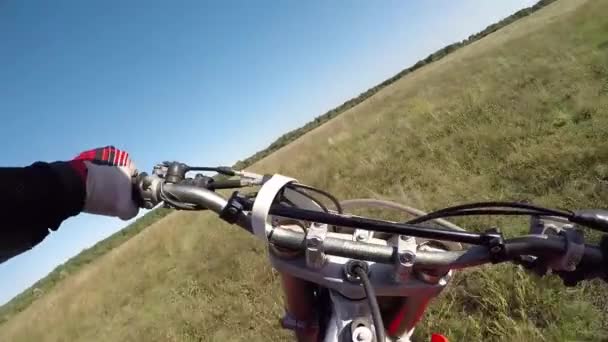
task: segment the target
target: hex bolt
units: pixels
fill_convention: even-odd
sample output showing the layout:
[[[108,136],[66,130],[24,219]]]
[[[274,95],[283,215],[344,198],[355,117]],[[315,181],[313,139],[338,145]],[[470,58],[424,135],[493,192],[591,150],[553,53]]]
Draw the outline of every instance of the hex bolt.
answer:
[[[400,254],[399,257],[400,262],[404,264],[409,264],[414,262],[415,256],[413,253],[410,252],[407,252]]]
[[[306,246],[312,248],[317,248],[322,242],[322,240],[318,237],[312,237],[306,240]]]
[[[372,341],[372,334],[370,329],[366,327],[360,326],[362,327],[357,327],[353,333],[353,341],[356,342],[365,342]]]

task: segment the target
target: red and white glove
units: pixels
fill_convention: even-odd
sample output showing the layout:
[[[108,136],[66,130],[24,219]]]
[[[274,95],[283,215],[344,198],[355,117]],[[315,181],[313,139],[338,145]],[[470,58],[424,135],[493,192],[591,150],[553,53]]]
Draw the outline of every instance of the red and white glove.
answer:
[[[83,212],[87,213],[118,217],[125,221],[137,215],[139,208],[133,200],[132,195],[132,177],[138,173],[134,163],[130,159],[128,153],[117,149],[113,145],[82,152],[73,160],[68,163],[75,169],[86,183],[86,194]]]

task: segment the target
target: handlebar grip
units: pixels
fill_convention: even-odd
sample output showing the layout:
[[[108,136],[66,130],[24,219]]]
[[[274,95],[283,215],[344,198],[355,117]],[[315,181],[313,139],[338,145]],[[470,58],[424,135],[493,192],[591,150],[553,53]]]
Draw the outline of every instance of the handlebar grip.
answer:
[[[600,246],[585,245],[583,254],[581,259],[574,271],[564,271],[554,270],[554,273],[560,276],[566,286],[574,286],[579,282],[586,279],[601,278],[608,281],[608,237],[605,235]],[[566,244],[565,240],[555,237],[546,237],[542,238],[538,237],[525,236],[507,240],[505,246],[507,254],[510,258],[516,258],[523,255],[533,255],[540,258],[546,262],[546,258],[554,258],[563,255],[566,250]]]
[[[565,286],[575,286],[582,280],[598,278],[608,282],[608,235],[605,235],[602,239],[599,248],[597,247],[586,245],[584,255],[574,271],[569,272],[565,271],[559,271],[555,273],[562,278]]]
[[[210,190],[222,189],[237,188],[242,187],[242,182],[238,179],[234,179],[236,180],[225,180],[213,181],[206,187]]]

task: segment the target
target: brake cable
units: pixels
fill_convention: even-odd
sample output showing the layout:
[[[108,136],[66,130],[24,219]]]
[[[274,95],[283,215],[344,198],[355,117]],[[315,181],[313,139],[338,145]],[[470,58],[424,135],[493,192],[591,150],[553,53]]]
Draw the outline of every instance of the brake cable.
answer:
[[[376,341],[386,341],[384,326],[379,306],[376,295],[366,270],[362,267],[358,265],[354,265],[352,269],[353,274],[358,277],[362,284],[368,301],[375,329]]]
[[[461,210],[452,212],[448,212],[436,214],[430,214],[423,217],[416,218],[406,222],[406,223],[411,224],[419,224],[424,222],[441,218],[467,216],[494,215],[519,216],[550,216],[544,212],[529,210],[497,209],[470,209],[468,210]]]
[[[305,197],[310,200],[318,206],[325,212],[330,212],[327,208],[323,203],[313,196],[302,190],[298,187],[289,187],[288,189],[297,193]],[[282,194],[282,200],[289,200],[285,197],[284,190],[286,189],[283,189]],[[296,205],[292,203],[291,203],[293,207],[296,207]]]
[[[323,190],[310,186],[302,184],[296,183],[289,183],[286,187],[301,194],[305,196],[310,198],[311,196],[304,195],[303,191],[299,191],[296,189],[302,189],[311,191],[319,194],[331,200],[335,207],[338,213],[343,213],[343,209],[340,203],[335,196]],[[319,201],[315,199],[315,203]]]
[[[413,219],[405,222],[411,224],[416,224],[439,218],[448,217],[472,215],[525,215],[548,216],[553,216],[566,218],[570,220],[575,216],[573,212],[552,209],[525,203],[492,201],[490,202],[479,202],[460,205],[444,208]]]

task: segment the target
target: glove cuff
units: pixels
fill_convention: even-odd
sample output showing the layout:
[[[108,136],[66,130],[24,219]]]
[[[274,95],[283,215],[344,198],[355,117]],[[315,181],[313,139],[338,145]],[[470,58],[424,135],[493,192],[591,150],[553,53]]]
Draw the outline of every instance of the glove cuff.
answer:
[[[126,167],[119,167],[103,165],[99,165],[89,161],[83,161],[87,169],[86,190],[86,196],[85,200],[84,211],[88,213],[116,217],[127,220],[137,215],[139,208],[132,199],[132,180],[130,175],[131,170]]]
[[[83,184],[86,184],[87,174],[87,168],[83,160],[73,160],[68,162],[68,163],[75,172],[79,175],[81,179]]]
[[[55,174],[59,179],[65,192],[62,197],[67,203],[67,213],[70,217],[78,214],[83,210],[85,202],[86,192],[85,182],[86,176],[86,168],[83,162],[82,165],[85,170],[81,170],[70,162],[54,162],[49,164],[50,167]]]

